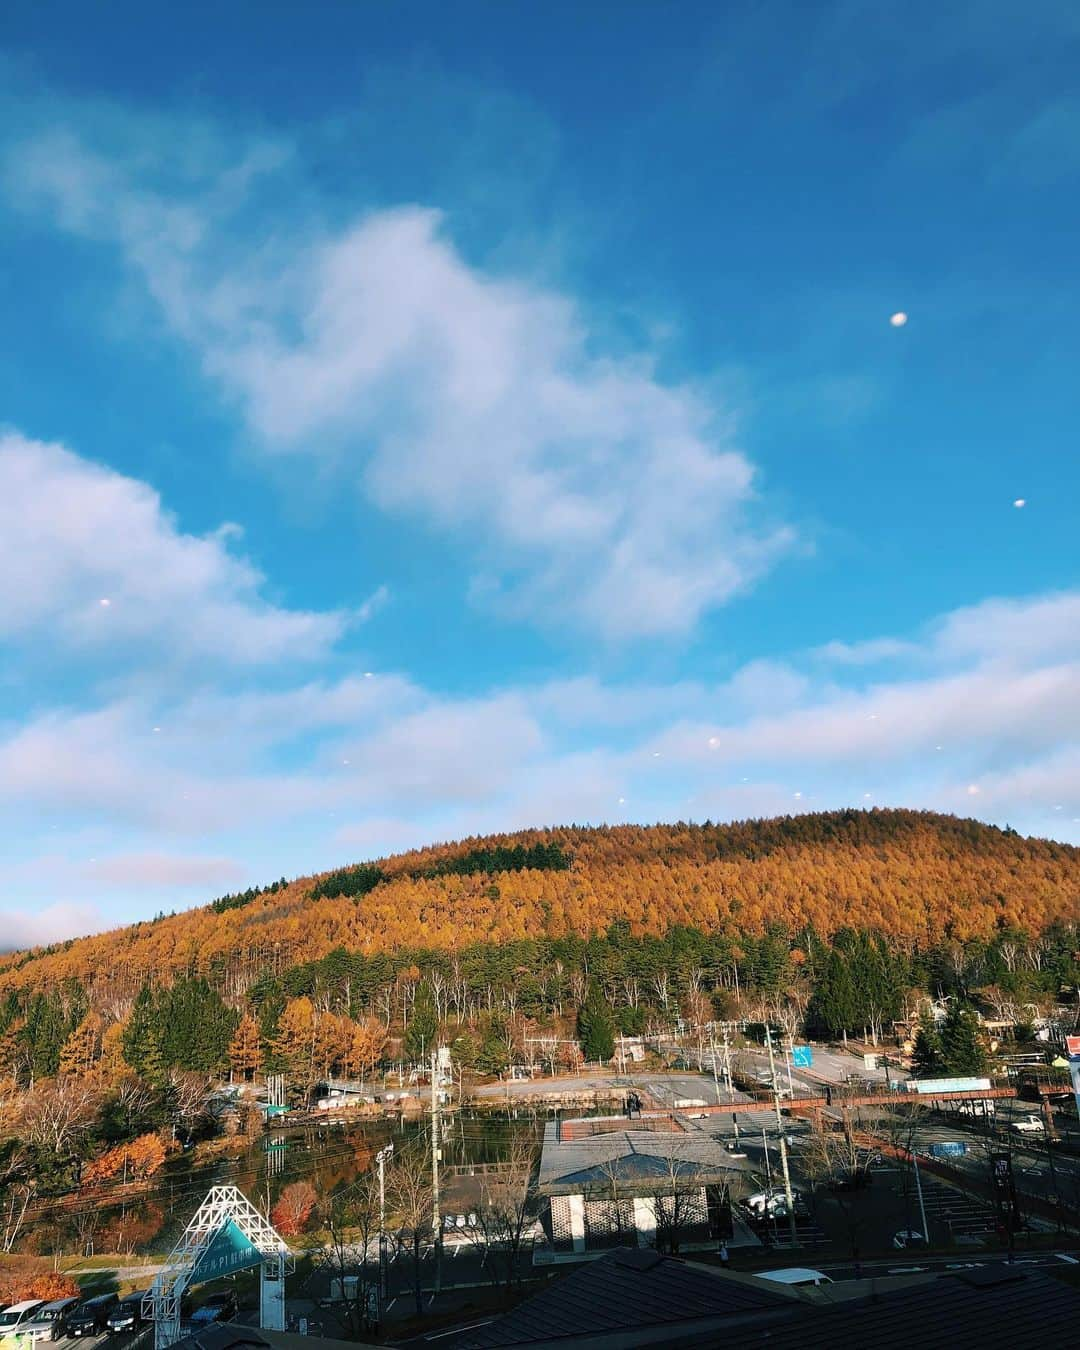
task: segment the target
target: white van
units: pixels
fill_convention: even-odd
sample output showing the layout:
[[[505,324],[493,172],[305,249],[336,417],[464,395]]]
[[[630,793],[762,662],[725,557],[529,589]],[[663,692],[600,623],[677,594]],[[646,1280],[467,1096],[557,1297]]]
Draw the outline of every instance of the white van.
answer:
[[[765,1271],[754,1272],[757,1277],[763,1279],[796,1287],[817,1287],[833,1283],[830,1277],[819,1271],[809,1268],[800,1268],[796,1267]]]
[[[17,1334],[25,1322],[29,1322],[45,1300],[37,1299],[30,1299],[8,1306],[0,1315],[0,1338],[6,1338]]]

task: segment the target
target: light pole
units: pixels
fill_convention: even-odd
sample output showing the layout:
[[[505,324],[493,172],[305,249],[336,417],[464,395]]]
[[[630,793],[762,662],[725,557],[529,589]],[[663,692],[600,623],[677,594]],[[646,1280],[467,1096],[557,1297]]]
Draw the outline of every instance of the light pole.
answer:
[[[712,1070],[717,1106],[721,1102],[717,1066],[717,1048],[715,1038],[715,1028],[711,1034],[711,1046]]]
[[[922,1225],[923,1239],[928,1249],[930,1245],[930,1238],[919,1169],[916,1149],[912,1142],[912,1156],[914,1175]]]
[[[779,1138],[779,1148],[792,1247],[798,1247],[798,1237],[785,1134],[781,1111],[774,1051],[770,1027],[766,1021],[765,1028],[770,1067],[774,1108]]]
[[[723,1046],[724,1052],[726,1085],[729,1097],[734,1103],[734,1092],[732,1074],[729,1036],[726,1024],[724,1030],[724,1042]],[[735,1149],[739,1150],[739,1128],[737,1114],[733,1112],[732,1117],[734,1132],[734,1139]]]
[[[385,1298],[387,1293],[386,1282],[385,1237],[385,1165],[394,1154],[394,1143],[390,1142],[376,1154],[376,1162],[378,1169],[379,1207],[379,1280],[380,1298]]]

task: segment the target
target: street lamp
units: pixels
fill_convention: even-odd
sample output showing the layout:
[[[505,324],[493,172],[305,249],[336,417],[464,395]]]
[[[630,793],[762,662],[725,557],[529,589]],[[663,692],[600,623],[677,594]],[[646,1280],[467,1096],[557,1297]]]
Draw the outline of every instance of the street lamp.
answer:
[[[385,1233],[385,1165],[394,1154],[394,1143],[390,1142],[376,1154],[376,1162],[378,1169],[379,1203],[379,1282],[380,1298],[385,1298],[388,1291],[386,1286]]]

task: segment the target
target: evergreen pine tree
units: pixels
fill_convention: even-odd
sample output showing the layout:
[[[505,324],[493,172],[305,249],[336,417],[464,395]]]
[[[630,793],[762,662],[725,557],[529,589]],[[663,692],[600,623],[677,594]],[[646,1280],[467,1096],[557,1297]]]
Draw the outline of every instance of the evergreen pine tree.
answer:
[[[812,1026],[819,1027],[826,1035],[836,1036],[857,1026],[860,1019],[855,986],[846,953],[834,946],[824,962],[808,1011],[808,1020]]]
[[[429,984],[425,981],[419,985],[404,1037],[404,1049],[406,1056],[411,1062],[427,1064],[436,1045],[439,1026],[435,1005]]]
[[[160,1046],[156,1038],[156,1008],[153,988],[144,984],[134,999],[129,1017],[125,1026],[122,1039],[122,1051],[124,1060],[132,1070],[141,1075],[145,1074],[146,1058],[151,1040],[155,1040],[155,1057],[160,1056]]]
[[[578,1036],[586,1060],[606,1061],[614,1056],[615,1024],[611,1009],[597,983],[593,982],[579,1011],[578,1018]]]
[[[941,1054],[943,1066],[948,1073],[963,1076],[982,1075],[986,1070],[986,1054],[980,1039],[977,1021],[973,1012],[959,1003],[955,1003],[950,1006],[941,1031]]]
[[[932,1077],[942,1070],[942,1054],[941,1037],[933,1018],[928,1012],[924,1012],[921,1017],[914,1041],[912,1065],[916,1078]]]

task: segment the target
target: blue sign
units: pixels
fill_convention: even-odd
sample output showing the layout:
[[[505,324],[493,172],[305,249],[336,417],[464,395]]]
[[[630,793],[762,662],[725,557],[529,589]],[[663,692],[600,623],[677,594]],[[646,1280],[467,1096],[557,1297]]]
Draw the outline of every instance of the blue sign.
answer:
[[[263,1254],[247,1238],[233,1220],[228,1220],[216,1233],[207,1247],[198,1259],[188,1282],[194,1284],[208,1281],[262,1264]]]
[[[791,1051],[793,1067],[800,1068],[808,1068],[812,1067],[813,1059],[811,1046],[807,1045],[793,1045]]]
[[[950,1157],[963,1157],[967,1152],[967,1143],[963,1141],[940,1141],[931,1143],[929,1151],[931,1156],[943,1158]]]

